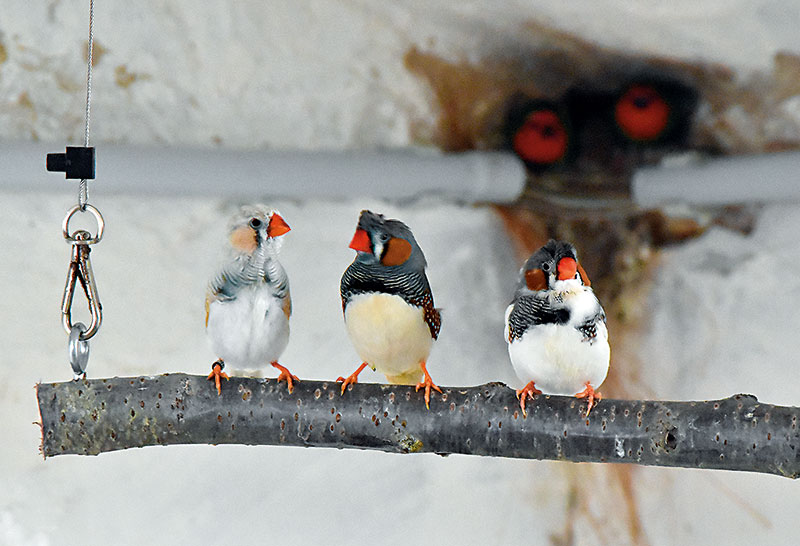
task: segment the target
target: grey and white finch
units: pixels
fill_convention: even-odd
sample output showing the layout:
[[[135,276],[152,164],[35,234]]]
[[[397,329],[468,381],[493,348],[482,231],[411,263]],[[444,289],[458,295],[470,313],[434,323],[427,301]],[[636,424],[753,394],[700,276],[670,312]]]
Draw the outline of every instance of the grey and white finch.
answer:
[[[336,381],[342,381],[342,395],[348,385],[357,382],[358,375],[367,365],[384,374],[392,384],[416,384],[416,390],[425,387],[425,405],[429,407],[431,389],[442,391],[433,382],[425,367],[433,342],[438,336],[441,323],[440,313],[435,307],[429,283],[425,273],[426,260],[411,231],[404,223],[364,209],[361,213],[350,247],[358,252],[356,258],[343,274],[340,287],[345,324],[352,343],[363,362],[355,372],[346,378],[340,376]]]
[[[226,362],[236,367],[253,368],[269,364],[281,371],[277,381],[286,380],[290,393],[293,389],[293,380],[299,380],[277,362],[286,347],[289,339],[289,321],[292,307],[287,273],[277,259],[282,243],[281,237],[291,229],[277,211],[263,205],[243,206],[232,219],[229,228],[228,257],[209,285],[206,297],[206,328],[211,347],[219,358],[213,365],[209,379],[215,379],[217,391],[221,394],[220,379],[229,377],[222,371]]]
[[[587,416],[601,395],[597,390],[605,379],[609,368],[610,350],[604,310],[591,289],[588,277],[578,262],[575,248],[567,242],[551,240],[530,257],[521,269],[518,287],[505,316],[505,335],[512,364],[517,375],[526,385],[517,391],[522,411],[526,415],[525,402],[535,394],[573,395],[588,400]]]

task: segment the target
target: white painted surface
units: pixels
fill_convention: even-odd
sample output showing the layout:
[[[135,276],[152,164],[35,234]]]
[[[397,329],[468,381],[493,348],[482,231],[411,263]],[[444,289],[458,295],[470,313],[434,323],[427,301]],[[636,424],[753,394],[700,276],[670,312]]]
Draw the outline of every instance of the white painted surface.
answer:
[[[641,53],[724,63],[742,72],[769,71],[775,51],[800,52],[800,38],[794,22],[800,19],[800,6],[793,2],[769,0],[720,0],[699,3],[689,0],[666,3],[650,0],[636,2],[579,0],[567,3],[543,0],[502,2],[409,0],[385,3],[356,0],[317,0],[312,3],[239,1],[235,2],[176,0],[168,2],[111,0],[97,3],[95,37],[103,52],[96,55],[92,136],[95,141],[150,145],[160,143],[247,149],[330,149],[408,146],[411,126],[421,121],[429,125],[436,115],[428,86],[403,67],[403,56],[413,45],[457,62],[534,48],[542,39],[525,24],[535,21],[572,32],[603,45]],[[0,40],[8,58],[0,66],[0,137],[76,143],[82,141],[85,92],[85,58],[83,50],[88,27],[86,1],[37,2],[5,0],[0,21]]]
[[[151,448],[91,457],[58,457],[44,463],[36,453],[38,434],[33,385],[40,380],[67,380],[70,376],[58,311],[70,248],[60,238],[60,221],[75,200],[74,187],[58,176],[44,174],[2,194],[0,269],[3,363],[0,369],[0,462],[0,544],[127,544],[186,542],[215,544],[324,542],[330,544],[433,542],[467,544],[545,543],[564,532],[567,517],[576,518],[574,542],[620,544],[629,535],[620,492],[607,467],[463,457],[395,456],[380,453],[226,446]],[[408,146],[413,123],[435,119],[428,87],[403,68],[402,55],[413,45],[454,60],[525,47],[532,39],[525,21],[537,20],[613,47],[727,63],[740,71],[768,70],[775,51],[800,52],[795,3],[760,0],[653,2],[432,2],[421,0],[386,3],[322,0],[310,3],[212,2],[114,2],[97,2],[97,43],[105,50],[95,66],[92,142],[232,149],[357,149]],[[496,219],[488,211],[431,201],[411,207],[390,206],[354,195],[345,202],[308,201],[276,202],[293,228],[283,252],[292,281],[295,309],[292,338],[283,359],[301,377],[328,379],[351,372],[357,361],[341,322],[338,280],[353,254],[346,248],[360,210],[371,206],[411,225],[430,262],[429,274],[438,305],[445,307],[441,340],[433,348],[429,370],[442,386],[500,380],[518,387],[506,355],[502,319],[518,269]],[[710,398],[748,390],[766,402],[799,405],[794,377],[796,365],[800,210],[771,205],[749,238],[717,230],[668,253],[651,301],[653,319],[643,340],[641,376],[655,397]],[[203,296],[232,207],[213,194],[196,197],[113,196],[98,180],[90,197],[107,217],[108,236],[91,254],[107,320],[92,343],[91,376],[155,374],[167,371],[207,372],[211,359],[203,339]],[[83,48],[87,27],[84,1],[37,2],[6,0],[0,18],[0,39],[6,59],[0,63],[0,139],[57,142],[53,152],[82,140],[85,72]],[[704,471],[637,469],[632,486],[649,544],[796,544],[795,519],[800,507],[797,483],[770,476]],[[592,496],[573,498],[576,483]],[[578,512],[568,512],[569,499],[577,500]],[[379,378],[365,369],[364,382]]]
[[[619,489],[600,466],[462,457],[402,456],[355,451],[231,446],[156,447],[90,457],[64,456],[42,461],[36,450],[39,440],[33,385],[38,381],[69,380],[65,334],[60,327],[59,306],[69,252],[58,227],[71,194],[4,193],[0,226],[8,238],[1,251],[0,283],[7,291],[0,303],[5,364],[0,369],[0,408],[5,472],[0,475],[0,544],[120,544],[161,543],[177,535],[198,543],[232,544],[269,539],[286,544],[304,544],[324,531],[327,543],[407,543],[409,532],[462,544],[544,542],[564,529],[569,488],[577,479],[592,491],[591,511],[605,523],[603,535],[582,516],[575,516],[577,539],[615,542],[628,534]],[[301,378],[330,379],[350,373],[359,361],[344,332],[338,288],[340,276],[354,255],[347,247],[361,208],[368,207],[407,221],[425,250],[437,305],[444,307],[442,332],[427,367],[439,385],[467,385],[499,380],[520,388],[508,361],[503,333],[503,313],[512,293],[518,269],[496,218],[486,210],[436,203],[401,208],[372,201],[354,203],[274,201],[292,227],[281,254],[293,286],[292,338],[281,361]],[[768,207],[753,235],[746,237],[716,230],[667,254],[649,305],[655,310],[642,342],[640,376],[655,398],[706,399],[746,391],[766,402],[800,406],[792,376],[800,348],[795,319],[800,295],[799,208]],[[96,377],[181,371],[206,374],[214,357],[204,343],[204,286],[215,267],[232,206],[214,200],[113,197],[100,204],[108,222],[106,238],[91,253],[105,314],[103,327],[91,344],[90,375]],[[793,516],[800,507],[798,485],[784,478],[720,472],[639,468],[634,474],[634,491],[645,534],[652,545],[712,542],[794,544]],[[93,522],[91,534],[74,525],[78,513]],[[380,381],[383,377],[366,369],[361,381]]]

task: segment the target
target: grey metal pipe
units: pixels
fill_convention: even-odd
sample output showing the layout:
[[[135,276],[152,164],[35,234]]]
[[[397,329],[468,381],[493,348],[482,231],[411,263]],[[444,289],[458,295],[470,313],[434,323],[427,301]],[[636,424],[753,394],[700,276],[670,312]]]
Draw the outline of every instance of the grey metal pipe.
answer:
[[[673,203],[686,203],[698,205],[722,205],[744,203],[800,201],[800,183],[797,178],[800,171],[800,152],[783,152],[753,156],[728,157],[724,159],[705,160],[679,167],[658,167],[641,169],[635,174],[632,184],[632,194],[635,204],[644,207],[653,207]]]
[[[394,200],[407,200],[429,195],[464,202],[509,202],[517,198],[524,187],[526,175],[524,166],[513,154],[501,152],[471,152],[444,154],[429,150],[403,149],[376,151],[311,151],[289,150],[243,151],[213,149],[155,148],[98,144],[97,149],[97,180],[90,186],[104,194],[111,193],[170,195],[202,195],[240,198],[281,197],[297,199],[370,197]],[[63,150],[63,145],[34,143],[0,143],[0,190],[39,189],[52,190],[59,182],[58,175],[44,171],[46,153]]]

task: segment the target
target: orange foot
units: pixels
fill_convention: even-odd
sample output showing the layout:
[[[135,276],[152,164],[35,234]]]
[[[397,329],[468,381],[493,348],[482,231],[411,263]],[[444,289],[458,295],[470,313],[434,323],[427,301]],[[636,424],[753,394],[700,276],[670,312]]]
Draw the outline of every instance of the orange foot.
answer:
[[[356,371],[346,378],[341,376],[336,379],[336,382],[343,382],[341,389],[341,395],[343,395],[346,389],[349,384],[356,384],[358,381],[358,376],[368,364],[365,362],[363,362]]]
[[[588,381],[585,383],[586,387],[582,392],[575,395],[576,398],[587,398],[588,404],[586,414],[587,418],[592,408],[603,398],[600,392],[595,390]]]
[[[291,374],[287,368],[281,365],[276,362],[272,362],[271,365],[282,372],[278,375],[277,381],[285,380],[288,386],[288,390],[290,394],[293,392],[293,380],[299,382],[298,377]]]
[[[541,390],[535,388],[535,385],[533,381],[531,381],[526,385],[522,389],[516,390],[516,395],[520,402],[520,406],[524,417],[527,417],[526,406],[526,399],[533,399],[534,395],[542,394]]]
[[[224,363],[221,358],[212,364],[212,372],[208,375],[207,379],[215,381],[216,388],[218,392],[218,395],[221,395],[221,377],[229,381],[229,376],[222,371],[224,367]]]
[[[431,388],[432,388],[442,394],[442,390],[438,386],[433,383],[432,379],[427,371],[425,361],[420,362],[420,368],[422,369],[424,376],[422,382],[416,383],[416,391],[423,387],[425,388],[425,395],[424,397],[427,409],[429,409],[430,394]]]

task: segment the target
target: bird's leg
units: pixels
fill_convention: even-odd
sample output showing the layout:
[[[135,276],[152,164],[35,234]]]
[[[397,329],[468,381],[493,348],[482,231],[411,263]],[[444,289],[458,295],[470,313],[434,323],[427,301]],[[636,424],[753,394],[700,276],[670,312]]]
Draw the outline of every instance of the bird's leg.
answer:
[[[349,384],[356,384],[358,381],[358,376],[368,364],[367,362],[363,362],[356,371],[346,378],[341,376],[336,379],[336,382],[343,382],[341,389],[341,395],[343,395],[346,389]]]
[[[225,369],[224,368],[224,361],[221,359],[219,359],[212,364],[212,372],[208,375],[207,379],[215,381],[216,388],[218,392],[218,395],[221,395],[221,377],[229,381],[229,376],[221,370]]]
[[[424,375],[423,380],[415,385],[418,392],[421,387],[425,387],[425,395],[424,397],[427,409],[429,409],[430,393],[431,388],[432,388],[442,394],[442,390],[438,386],[433,383],[432,379],[427,371],[426,367],[426,363],[424,360],[420,362],[420,367]]]
[[[586,414],[587,418],[592,409],[602,398],[602,394],[594,389],[588,381],[585,384],[586,388],[582,391],[574,396],[577,398],[586,398],[588,403]]]
[[[291,395],[293,388],[293,380],[299,382],[298,377],[291,374],[287,368],[281,365],[276,361],[270,363],[270,364],[281,372],[278,377],[276,381],[286,380],[288,386],[288,390]]]
[[[533,399],[534,395],[542,394],[542,391],[536,388],[534,383],[535,382],[531,381],[521,389],[516,390],[516,395],[520,402],[520,406],[524,417],[527,417],[526,404],[526,399]]]

